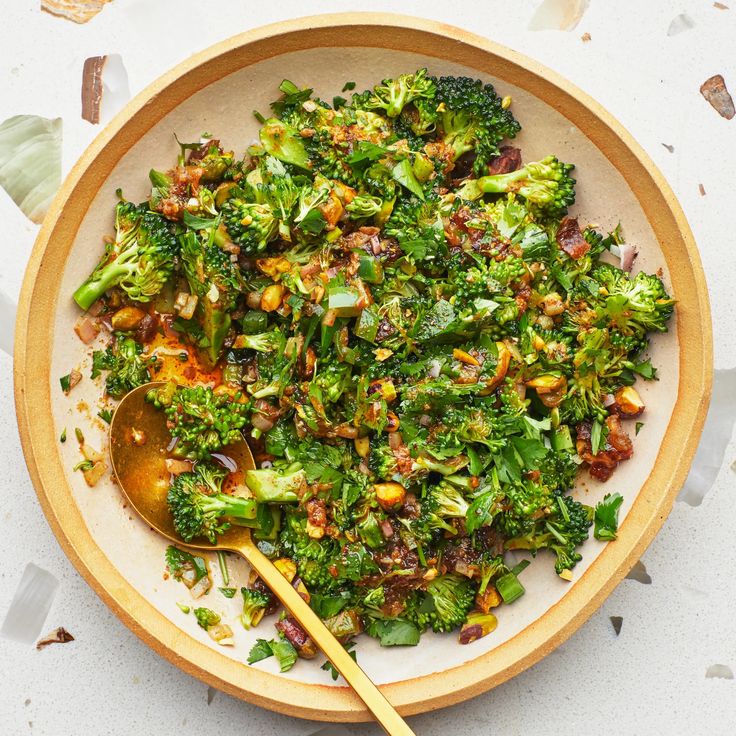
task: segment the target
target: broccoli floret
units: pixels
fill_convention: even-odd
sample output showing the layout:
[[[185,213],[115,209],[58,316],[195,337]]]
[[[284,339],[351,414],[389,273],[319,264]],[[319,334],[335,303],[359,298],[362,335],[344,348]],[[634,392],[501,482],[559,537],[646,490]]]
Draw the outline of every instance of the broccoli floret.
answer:
[[[245,482],[259,503],[292,503],[298,501],[306,486],[306,475],[304,470],[300,468],[284,474],[275,469],[266,468],[260,469],[248,469],[245,474]]]
[[[179,248],[176,239],[165,219],[159,215],[149,211],[147,205],[135,205],[129,202],[120,202],[116,208],[116,238],[107,248],[102,260],[87,279],[74,293],[74,299],[81,308],[86,310],[111,287],[118,286],[133,300],[146,302],[159,293],[173,273]]]
[[[370,109],[383,109],[389,118],[396,118],[409,103],[421,98],[432,100],[435,92],[435,84],[432,78],[427,76],[427,69],[423,68],[412,74],[404,74],[395,79],[384,79],[381,84],[374,87],[373,94],[368,97],[365,106]]]
[[[242,289],[242,283],[237,265],[232,262],[228,254],[212,243],[205,243],[192,231],[187,231],[181,238],[181,250],[183,269],[191,291],[198,298],[195,317],[201,329],[202,335],[199,344],[210,364],[214,365],[220,357],[226,337],[232,321],[231,314],[236,305],[238,295]]]
[[[278,234],[278,222],[270,206],[264,203],[248,202],[240,196],[233,196],[226,200],[222,207],[223,219],[230,238],[242,248],[244,253],[248,255],[253,255],[265,250],[267,246]]]
[[[337,583],[336,576],[330,572],[335,569],[340,553],[339,544],[331,538],[314,539],[309,536],[306,529],[306,518],[299,513],[286,513],[286,522],[280,536],[280,546],[281,552],[294,560],[297,564],[298,575],[310,591],[326,592],[335,587]]]
[[[249,335],[240,335],[236,340],[234,347],[241,349],[245,348],[261,352],[271,352],[277,350],[283,350],[285,343],[284,337],[280,330],[276,329],[264,333]]]
[[[258,625],[263,617],[266,609],[272,600],[267,593],[258,590],[242,587],[241,592],[243,599],[243,609],[240,619],[245,630]]]
[[[499,144],[503,139],[515,137],[520,128],[509,109],[505,109],[501,99],[496,93],[492,85],[466,77],[441,77],[434,80],[436,87],[434,101],[430,105],[420,105],[423,128],[429,126],[434,117],[444,143],[451,149],[453,161],[469,151],[475,150],[474,172],[479,175],[484,172],[489,161],[499,153]]]
[[[449,632],[462,625],[474,601],[474,588],[468,579],[456,574],[446,574],[437,577],[427,585],[424,603],[416,607],[410,607],[407,612],[409,618],[421,628],[431,627],[435,632]]]
[[[619,331],[626,336],[641,336],[652,331],[663,332],[667,330],[667,323],[673,312],[674,300],[669,297],[660,278],[640,272],[633,278],[620,269],[608,264],[599,264],[588,275],[605,289],[605,294],[595,308],[599,318],[607,321],[611,328]]]
[[[203,607],[199,607],[194,610],[194,614],[200,627],[206,630],[220,623],[221,619],[220,615],[210,609]]]
[[[170,433],[177,441],[174,454],[179,457],[196,460],[207,460],[215,452],[227,445],[242,439],[241,430],[247,422],[249,405],[240,401],[242,395],[215,394],[210,387],[177,387],[172,391],[170,383],[163,387],[152,389],[145,398],[159,408],[164,408]]]
[[[556,554],[555,568],[558,573],[571,569],[582,559],[582,555],[575,549],[589,537],[589,529],[592,524],[594,510],[566,495],[557,495],[550,514],[536,522],[533,529],[524,535],[507,540],[506,549],[526,549],[534,552],[547,547]]]
[[[322,232],[328,224],[320,208],[330,197],[331,188],[329,182],[323,177],[319,175],[315,179],[314,185],[304,185],[299,192],[293,223],[303,233],[316,235]]]
[[[131,338],[117,335],[112,345],[108,346],[104,351],[94,351],[91,377],[96,378],[103,371],[108,371],[105,381],[106,391],[109,395],[115,398],[120,398],[135,388],[150,381],[149,369],[154,367],[157,363],[157,358],[153,356],[146,359],[142,358],[142,346]]]
[[[445,518],[465,518],[469,508],[469,504],[465,499],[459,489],[450,483],[446,482],[442,482],[429,492],[430,503],[432,504],[434,512],[439,516]]]
[[[566,214],[568,207],[575,202],[575,180],[569,175],[574,165],[562,163],[555,156],[548,156],[540,161],[527,164],[519,170],[513,172],[480,177],[475,183],[469,182],[464,185],[465,198],[472,198],[472,188],[477,187],[478,194],[487,193],[499,194],[514,192],[524,198],[531,213],[535,218],[545,220],[558,220]]]
[[[356,220],[373,217],[380,212],[383,206],[383,202],[380,197],[366,194],[362,194],[355,197],[351,202],[346,205],[345,209],[351,219]]]
[[[230,528],[232,520],[251,521],[256,518],[257,506],[254,500],[225,494],[221,492],[222,481],[227,474],[226,470],[211,464],[198,463],[194,470],[175,476],[170,485],[167,497],[168,506],[172,515],[175,529],[185,542],[189,542],[196,538],[205,537],[214,545],[218,536]]]

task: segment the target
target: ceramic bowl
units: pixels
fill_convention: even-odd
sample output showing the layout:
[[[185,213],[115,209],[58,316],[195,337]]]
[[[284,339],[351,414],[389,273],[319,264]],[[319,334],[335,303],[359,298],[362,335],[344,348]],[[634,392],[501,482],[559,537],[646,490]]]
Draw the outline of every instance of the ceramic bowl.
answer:
[[[285,77],[329,100],[351,79],[360,90],[386,77],[425,66],[434,74],[468,75],[492,82],[501,94],[513,97],[513,111],[525,128],[517,140],[527,161],[552,153],[576,164],[578,200],[572,212],[606,230],[622,221],[628,241],[639,248],[636,268],[661,272],[679,302],[671,331],[654,339],[652,355],[660,380],[644,385],[645,427],[635,440],[635,454],[605,486],[584,479],[575,493],[591,505],[607,491],[619,490],[625,497],[618,541],[605,545],[590,539],[570,584],[559,579],[546,558],[523,573],[527,594],[514,605],[500,609],[498,630],[470,646],[459,646],[454,635],[426,635],[417,648],[381,648],[366,636],[358,642],[359,662],[404,715],[454,704],[496,686],[551,652],[590,616],[639,558],[663,522],[686,475],[701,430],[710,391],[711,333],[707,294],[699,257],[689,227],[671,190],[642,149],[600,105],[554,73],[512,51],[450,26],[397,16],[350,14],[301,19],[244,33],[200,53],[167,73],[132,101],[96,139],[70,173],[42,226],[25,278],[18,317],[15,358],[17,412],[25,456],[43,510],[67,555],[106,604],[151,647],[187,672],[228,693],[276,711],[319,720],[358,721],[370,718],[364,706],[342,682],[334,683],[317,661],[301,662],[287,674],[279,674],[272,659],[250,667],[244,663],[250,644],[265,631],[237,631],[235,648],[220,648],[175,604],[190,595],[181,584],[163,578],[165,543],[134,516],[109,478],[91,490],[72,468],[79,458],[75,441],[59,444],[59,432],[80,426],[92,445],[105,446],[105,427],[96,417],[101,387],[89,378],[87,350],[72,332],[79,313],[70,296],[99,258],[103,236],[111,231],[115,190],[121,186],[128,200],[147,197],[149,168],[168,169],[178,150],[173,134],[187,141],[208,130],[240,154],[255,137],[258,125],[251,111],[266,111]],[[69,397],[61,393],[58,378],[79,366],[86,377]],[[213,593],[206,604],[234,617],[240,604]],[[236,585],[245,582],[245,563],[230,562]]]

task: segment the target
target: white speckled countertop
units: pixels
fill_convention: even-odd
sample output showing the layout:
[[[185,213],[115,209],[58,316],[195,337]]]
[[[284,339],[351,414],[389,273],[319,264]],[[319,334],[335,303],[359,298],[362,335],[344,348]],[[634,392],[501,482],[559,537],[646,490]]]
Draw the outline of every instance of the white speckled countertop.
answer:
[[[697,90],[706,79],[720,72],[736,94],[736,0],[718,2],[687,0],[591,0],[576,29],[532,32],[527,27],[541,0],[468,0],[461,5],[434,0],[374,1],[365,6],[329,0],[268,4],[230,0],[115,0],[90,22],[81,26],[39,11],[39,0],[21,0],[5,6],[0,31],[0,121],[23,112],[64,119],[63,170],[65,174],[99,129],[80,118],[81,69],[87,56],[121,54],[133,94],[188,55],[241,30],[304,14],[364,9],[420,15],[464,27],[531,56],[565,76],[606,106],[636,137],[664,173],[681,202],[697,239],[709,284],[713,313],[728,315],[714,324],[716,391],[733,405],[736,383],[736,346],[731,307],[736,259],[733,225],[736,191],[730,171],[736,158],[736,119],[727,121],[705,102]],[[736,589],[733,511],[735,445],[732,416],[718,433],[726,448],[716,480],[698,507],[679,501],[643,559],[647,574],[623,582],[597,612],[566,644],[533,668],[491,692],[465,704],[410,720],[417,734],[432,736],[461,730],[465,734],[655,734],[733,734],[736,722],[736,680],[705,675],[713,665],[726,665],[714,672],[736,671]],[[111,614],[66,560],[41,513],[23,461],[14,417],[11,358],[0,352],[0,461],[4,502],[0,517],[0,622],[4,616],[26,563],[33,562],[54,574],[62,582],[45,628],[63,625],[77,641],[41,651],[0,638],[3,684],[0,694],[0,735],[41,734],[51,736],[206,733],[279,735],[309,734],[320,725],[272,714],[219,693],[176,669],[146,647]],[[15,299],[37,229],[0,188],[0,215],[3,225],[0,289]],[[671,21],[684,11],[683,32],[668,36]],[[375,734],[379,730],[369,725],[347,727],[342,733]],[[622,617],[620,635],[615,633],[610,617]]]

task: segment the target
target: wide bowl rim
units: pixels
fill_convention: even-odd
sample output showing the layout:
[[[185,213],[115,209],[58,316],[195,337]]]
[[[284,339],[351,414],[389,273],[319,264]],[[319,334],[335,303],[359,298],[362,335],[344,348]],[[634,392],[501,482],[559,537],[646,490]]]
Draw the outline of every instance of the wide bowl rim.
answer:
[[[189,637],[145,599],[120,574],[95,543],[71,497],[57,454],[47,452],[55,433],[50,410],[50,357],[32,348],[45,338],[50,344],[59,276],[97,183],[105,178],[144,131],[175,108],[186,96],[242,67],[273,55],[327,45],[385,48],[401,47],[487,71],[536,95],[566,116],[597,146],[625,177],[654,230],[675,280],[690,287],[678,291],[677,329],[680,340],[680,374],[677,401],[654,468],[637,497],[615,545],[608,546],[564,598],[519,634],[490,652],[455,668],[382,686],[383,692],[402,714],[409,715],[455,704],[494,687],[535,663],[563,642],[595,611],[636,562],[660,528],[689,469],[708,409],[712,369],[712,335],[706,282],[692,233],[674,194],[649,157],[620,123],[583,91],[534,60],[467,31],[434,21],[386,13],[340,13],[305,17],[260,27],[224,40],[178,64],[137,95],[93,141],[70,172],[52,204],[36,240],[24,278],[17,316],[14,367],[16,410],[24,456],[43,511],[65,554],[108,607],[152,649],[186,672],[231,695],[281,713],[324,721],[369,721],[370,713],[349,689],[302,683],[242,665]]]

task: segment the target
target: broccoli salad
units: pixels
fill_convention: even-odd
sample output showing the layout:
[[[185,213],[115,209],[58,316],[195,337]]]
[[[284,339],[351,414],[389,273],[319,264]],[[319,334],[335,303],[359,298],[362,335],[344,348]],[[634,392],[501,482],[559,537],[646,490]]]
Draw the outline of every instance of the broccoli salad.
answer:
[[[303,595],[333,634],[349,648],[361,632],[386,646],[416,645],[424,631],[457,632],[462,645],[492,633],[504,608],[525,593],[522,574],[530,555],[568,582],[591,531],[600,540],[615,540],[622,496],[611,492],[593,509],[572,494],[577,476],[585,472],[604,482],[631,456],[644,404],[634,384],[657,377],[646,355],[651,333],[665,332],[674,305],[658,275],[631,274],[632,251],[619,228],[604,234],[567,213],[575,198],[574,166],[551,155],[530,163],[509,143],[520,130],[510,105],[491,85],[465,77],[434,77],[421,68],[357,94],[350,82],[330,104],[285,79],[268,118],[258,113],[259,138],[240,159],[209,135],[182,148],[171,171],[150,170],[151,198],[139,204],[118,197],[114,232],[96,269],[73,295],[83,314],[76,330],[85,343],[107,333],[110,343],[93,353],[93,377],[103,376],[105,394],[115,400],[150,380],[166,381],[146,396],[165,416],[171,434],[169,507],[182,542],[216,538],[233,525],[251,526],[259,547]],[[225,563],[222,595],[244,599],[239,625],[277,630],[254,645],[249,662],[275,656],[284,671],[317,650],[295,620],[280,609],[264,582],[253,578],[229,588]],[[209,592],[208,567],[202,558],[170,546],[167,571],[197,593]],[[222,644],[233,643],[232,630],[213,609],[192,608],[197,622]],[[246,437],[257,466],[244,472],[226,463],[228,444]],[[79,469],[99,479],[99,458],[86,456]]]

